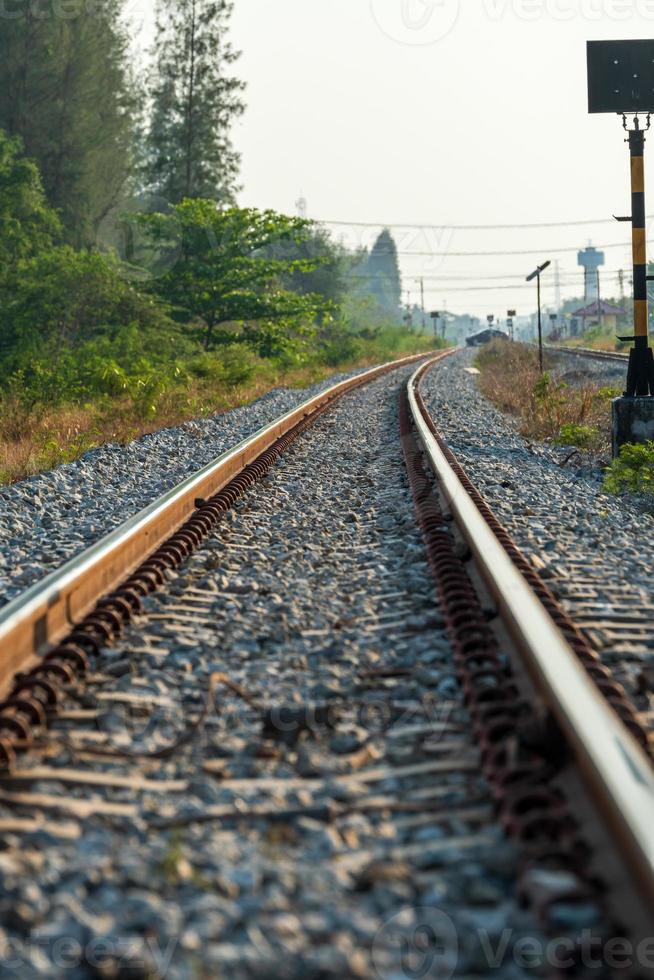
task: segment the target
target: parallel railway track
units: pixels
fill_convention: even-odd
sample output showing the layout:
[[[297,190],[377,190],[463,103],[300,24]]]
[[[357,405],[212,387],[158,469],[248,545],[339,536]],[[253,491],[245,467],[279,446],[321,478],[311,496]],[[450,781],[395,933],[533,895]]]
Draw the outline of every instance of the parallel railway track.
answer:
[[[125,737],[97,729],[97,711],[85,707],[85,685],[100,691],[101,698],[122,702],[112,678],[94,665],[105,645],[118,642],[126,660],[139,648],[156,657],[160,637],[165,648],[167,629],[209,630],[217,595],[194,574],[192,552],[212,537],[223,514],[264,475],[290,444],[344,395],[399,367],[391,364],[328,390],[231,451],[0,612],[0,680],[7,699],[0,705],[0,726],[6,774],[0,781],[1,827],[14,835],[43,826],[43,813],[53,834],[75,834],[75,819],[137,819],[139,793],[150,799],[149,833],[204,822],[230,827],[254,821],[277,825],[310,818],[339,828],[355,813],[390,813],[401,831],[467,818],[478,830],[448,847],[483,846],[485,825],[497,817],[522,854],[522,870],[545,869],[562,877],[562,890],[549,896],[548,907],[564,900],[601,903],[613,890],[632,935],[642,937],[654,919],[654,778],[650,738],[624,693],[575,624],[493,516],[439,436],[420,394],[420,380],[445,354],[418,368],[401,393],[401,437],[408,474],[438,593],[438,614],[446,625],[460,694],[418,702],[411,723],[399,724],[406,706],[393,697],[394,685],[415,672],[400,660],[360,672],[360,697],[385,686],[394,727],[385,732],[383,764],[371,739],[341,764],[326,763],[330,778],[232,777],[221,758],[205,759],[202,768],[226,789],[268,788],[270,800],[236,808],[225,803],[188,815],[175,802],[188,783],[165,777],[166,759],[193,750],[194,740],[208,726],[210,705],[218,690],[238,701],[263,726],[259,751],[275,759],[275,710],[223,672],[210,674],[206,700],[159,749],[134,751]],[[595,850],[606,847],[618,878],[598,891],[597,862],[584,839],[588,827]],[[373,838],[366,843],[384,864],[419,854],[418,843],[390,851]],[[46,763],[63,747],[75,764],[50,769]],[[324,705],[315,705],[315,727],[328,730],[332,722]],[[396,620],[382,629],[409,637],[414,627]],[[292,743],[306,724],[288,716]],[[177,568],[182,579],[168,595],[165,582]],[[145,685],[143,701],[157,705],[157,694]],[[338,708],[348,716],[359,709],[345,699]],[[547,907],[538,910],[550,933]],[[154,608],[149,594],[163,586]],[[431,629],[429,615],[418,631]],[[49,780],[59,788],[44,793]],[[148,703],[131,706],[147,713]]]
[[[574,347],[570,347],[549,345],[545,348],[553,353],[562,353],[567,355],[607,362],[614,362],[626,365],[629,358],[628,352],[608,351],[604,351],[590,348]]]

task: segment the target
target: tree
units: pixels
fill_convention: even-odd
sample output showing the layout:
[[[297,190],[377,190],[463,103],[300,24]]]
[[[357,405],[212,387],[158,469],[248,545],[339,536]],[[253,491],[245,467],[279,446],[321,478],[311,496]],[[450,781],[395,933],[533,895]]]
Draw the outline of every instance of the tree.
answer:
[[[9,134],[21,136],[28,155],[37,161],[50,204],[60,212],[70,242],[79,246],[93,243],[99,222],[122,197],[132,170],[131,147],[138,94],[129,70],[128,37],[120,22],[120,0],[104,0],[94,5],[81,4],[73,16],[57,17],[49,10],[46,17],[33,0],[5,0],[5,17],[0,38],[0,124]]]
[[[398,316],[401,303],[401,282],[396,244],[389,230],[385,228],[378,237],[365,263],[357,269],[356,274],[361,277],[362,290],[371,293],[381,308],[387,313]]]
[[[173,207],[169,214],[143,214],[134,219],[151,238],[154,248],[161,252],[167,248],[179,254],[179,259],[166,273],[152,283],[152,288],[172,306],[202,320],[205,350],[217,342],[246,341],[265,357],[281,351],[310,325],[326,304],[323,297],[293,293],[283,288],[282,279],[297,272],[312,272],[317,262],[300,259],[288,260],[267,257],[266,252],[275,242],[300,242],[307,232],[309,222],[268,211],[235,208],[223,210],[212,200],[188,199]],[[240,333],[225,329],[228,323],[241,326]]]
[[[5,336],[13,346],[26,350],[32,348],[48,352],[55,361],[62,348],[70,347],[131,323],[137,323],[142,329],[156,322],[162,317],[150,297],[141,295],[126,281],[118,264],[114,261],[93,251],[76,251],[65,244],[38,254],[22,263],[16,280],[4,306],[3,314],[6,319]]]
[[[333,241],[325,228],[315,225],[311,225],[300,240],[290,240],[274,243],[265,253],[271,257],[288,261],[299,260],[311,262],[314,267],[311,272],[295,270],[284,277],[284,286],[296,292],[319,294],[335,305],[341,305],[349,288],[349,274],[360,259],[359,255],[349,252],[341,245]]]
[[[240,95],[245,85],[230,74],[230,67],[240,55],[231,48],[226,38],[232,7],[230,0],[159,0],[156,47],[156,67],[151,88],[152,112],[146,152],[147,179],[151,189],[171,203],[177,203],[186,198],[207,198],[229,205],[234,203],[240,159],[230,142],[231,121],[245,109]]]
[[[60,224],[55,213],[48,207],[37,167],[23,155],[20,140],[10,138],[0,129],[0,280],[10,277],[18,262],[34,256],[51,245],[61,232]]]

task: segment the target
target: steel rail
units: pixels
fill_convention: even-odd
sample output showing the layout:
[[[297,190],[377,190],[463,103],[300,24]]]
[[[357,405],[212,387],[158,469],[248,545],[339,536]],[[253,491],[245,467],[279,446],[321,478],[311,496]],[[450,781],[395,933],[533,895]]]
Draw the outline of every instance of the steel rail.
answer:
[[[454,471],[431,431],[416,398],[416,389],[423,371],[419,368],[408,381],[407,390],[410,412],[419,437],[440,487],[512,638],[536,687],[558,722],[591,794],[650,910],[654,913],[654,770],[648,757],[599,692],[547,611],[509,557]]]
[[[65,637],[96,605],[101,598],[118,586],[150,555],[175,533],[194,512],[197,503],[216,494],[298,423],[317,412],[328,403],[382,375],[430,356],[423,353],[383,364],[332,386],[309,399],[224,453],[143,509],[82,553],[42,579],[0,610],[0,697],[4,697],[15,674],[29,669],[40,662],[40,658]]]
[[[583,348],[573,348],[561,346],[549,345],[544,345],[545,350],[553,354],[560,353],[594,359],[602,361],[613,361],[622,363],[628,361],[630,354],[616,351],[604,351],[595,349]]]

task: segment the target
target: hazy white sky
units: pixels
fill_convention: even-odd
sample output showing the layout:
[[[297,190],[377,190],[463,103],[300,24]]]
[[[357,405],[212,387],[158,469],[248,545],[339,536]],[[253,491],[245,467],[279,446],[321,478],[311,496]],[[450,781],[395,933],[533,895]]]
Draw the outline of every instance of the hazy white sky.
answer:
[[[301,192],[307,199],[309,216],[319,219],[370,223],[368,228],[338,228],[347,244],[371,243],[382,223],[433,225],[433,230],[394,230],[401,252],[446,252],[446,257],[402,256],[404,284],[418,294],[413,278],[424,274],[428,306],[462,312],[502,314],[512,306],[525,313],[534,309],[534,291],[519,280],[544,258],[559,259],[563,297],[581,292],[575,250],[591,241],[598,246],[629,241],[629,226],[612,223],[567,228],[492,230],[451,230],[450,225],[504,224],[610,218],[611,214],[629,214],[628,154],[618,117],[587,115],[585,40],[654,37],[654,0],[235,0],[231,40],[243,53],[237,70],[247,83],[247,112],[235,130],[234,139],[243,156],[241,204],[293,212]],[[617,295],[617,269],[629,269],[629,248],[608,248],[603,292]],[[469,257],[452,253],[529,250],[535,254]],[[650,142],[650,212],[654,213],[654,130]],[[543,295],[553,300],[552,275]],[[471,290],[476,286],[493,286],[490,291]],[[507,275],[516,279],[480,279]]]

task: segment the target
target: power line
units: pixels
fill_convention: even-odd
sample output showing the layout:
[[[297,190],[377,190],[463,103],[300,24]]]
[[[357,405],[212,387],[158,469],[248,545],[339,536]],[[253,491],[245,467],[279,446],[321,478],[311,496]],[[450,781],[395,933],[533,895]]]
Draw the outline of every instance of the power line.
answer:
[[[426,282],[440,283],[445,285],[451,282],[468,282],[473,283],[487,281],[493,281],[510,279],[519,281],[515,284],[519,286],[525,277],[521,274],[510,274],[512,275],[494,276],[431,276],[427,275],[419,277]],[[585,281],[585,273],[564,273],[562,277],[564,282],[576,283]],[[351,274],[348,279],[363,280],[384,281],[384,275],[366,274]],[[512,288],[509,286],[497,286],[488,288]],[[610,278],[610,274],[604,273],[603,278]],[[403,278],[413,279],[407,275]]]
[[[429,224],[374,222],[350,221],[319,219],[314,219],[317,223],[335,226],[373,228],[380,227],[392,229],[429,230],[439,231],[444,230],[476,231],[493,230],[533,229],[586,226],[613,223],[615,219],[611,217],[602,219],[584,219],[554,222],[468,225],[457,225],[446,223],[439,225]],[[651,220],[654,215],[648,215],[646,220]]]
[[[448,251],[444,252],[398,251],[397,255],[421,257],[440,257],[444,258],[453,257],[511,256],[540,255],[550,253],[578,252],[583,250],[576,246],[570,247],[554,248],[550,247],[535,249],[524,249],[508,251],[494,251],[460,252]],[[600,250],[612,248],[631,248],[631,243],[624,242],[622,243],[612,243],[596,247]]]
[[[478,286],[460,287],[446,287],[448,293],[463,292],[494,291],[503,290],[516,290],[533,289],[533,287],[526,283],[515,285]],[[430,292],[436,292],[436,290],[430,290]],[[439,287],[438,292],[441,291]]]
[[[495,281],[508,280],[508,279],[523,281],[525,276],[521,273],[491,275],[470,275],[472,274],[431,275],[427,274],[422,276],[425,281],[440,282],[446,283],[459,281],[464,282]],[[569,271],[563,271],[560,276],[565,280],[574,279],[584,280],[585,276],[585,272]],[[609,270],[602,268],[602,278],[617,276],[620,270]],[[350,278],[378,278],[377,276],[360,274],[361,275],[354,275]],[[406,272],[406,278],[413,278],[413,276]]]

